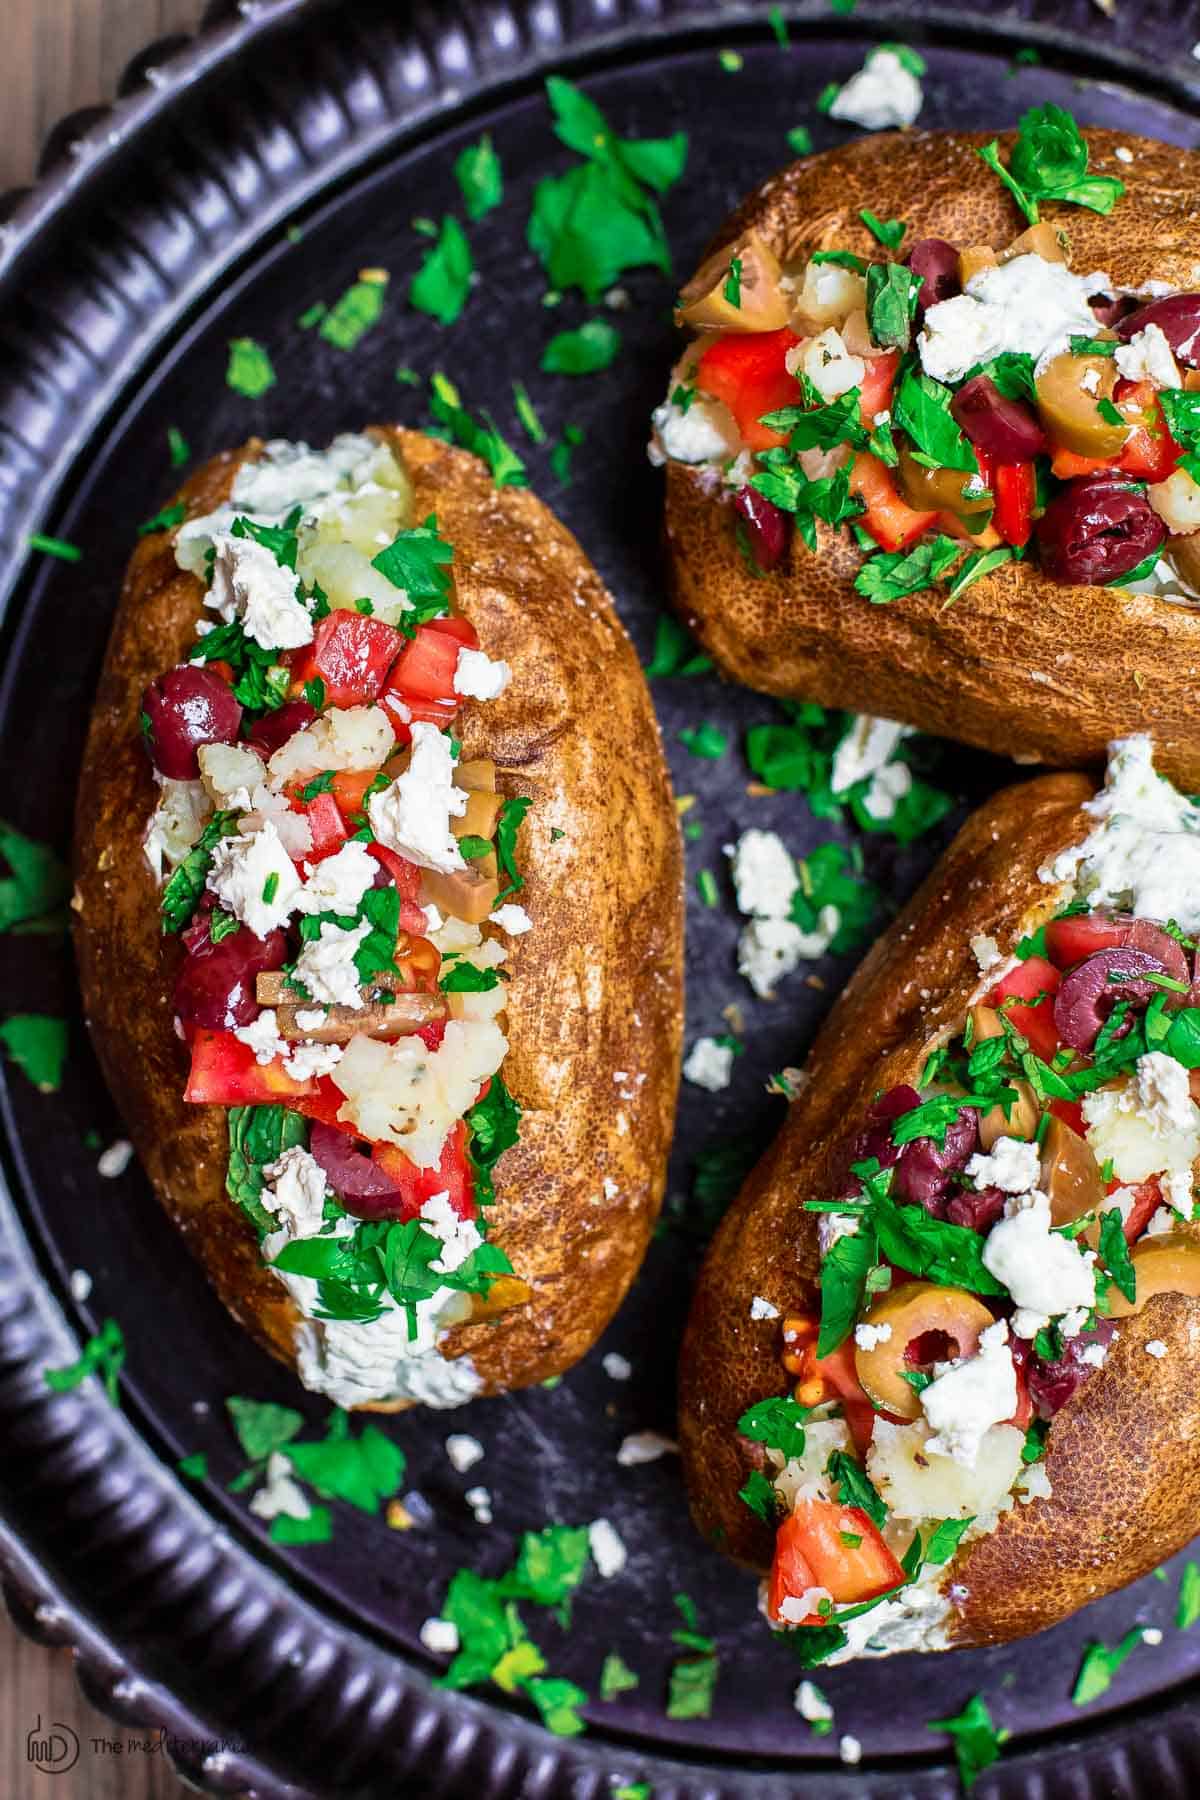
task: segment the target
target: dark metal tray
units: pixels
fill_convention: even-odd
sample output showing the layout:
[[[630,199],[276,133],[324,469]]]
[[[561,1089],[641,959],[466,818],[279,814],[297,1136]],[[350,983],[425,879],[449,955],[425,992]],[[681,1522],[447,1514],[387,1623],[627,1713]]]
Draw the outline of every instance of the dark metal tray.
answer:
[[[181,1770],[213,1793],[597,1797],[622,1781],[649,1780],[656,1796],[950,1795],[956,1780],[925,1724],[983,1690],[1013,1738],[981,1794],[1160,1795],[1200,1792],[1200,1637],[1173,1629],[1174,1582],[1148,1581],[1027,1645],[846,1668],[821,1678],[864,1758],[852,1773],[791,1709],[796,1668],[755,1619],[753,1585],[706,1551],[688,1526],[676,1459],[620,1470],[614,1452],[631,1429],[671,1430],[675,1354],[697,1247],[684,1229],[665,1230],[604,1346],[631,1358],[633,1381],[608,1381],[596,1353],[557,1389],[389,1424],[437,1523],[400,1536],[360,1514],[339,1516],[333,1545],[281,1551],[222,1485],[237,1466],[219,1414],[229,1392],[296,1403],[296,1384],[256,1351],[217,1304],[134,1169],[103,1182],[83,1135],[119,1130],[82,1030],[68,956],[52,939],[0,940],[5,1010],[65,1010],[75,1021],[66,1084],[53,1097],[6,1078],[0,1238],[0,1542],[9,1606],[30,1632],[74,1645],[87,1694],[115,1715],[168,1727]],[[196,44],[157,46],[136,63],[113,110],[65,122],[50,144],[44,178],[0,226],[0,595],[8,600],[0,722],[6,815],[65,847],[86,713],[133,529],[170,487],[164,434],[179,425],[199,457],[256,431],[315,440],[374,417],[421,418],[420,398],[394,380],[396,364],[443,370],[509,424],[513,376],[526,380],[552,434],[570,420],[588,433],[572,486],[559,487],[541,450],[529,456],[534,481],[596,558],[644,652],[662,596],[657,479],[642,455],[647,419],[673,355],[666,281],[635,275],[622,355],[607,376],[578,382],[537,375],[539,345],[579,309],[546,317],[523,228],[533,181],[564,162],[539,87],[549,69],[581,78],[625,133],[691,132],[689,170],[665,208],[678,271],[685,272],[730,203],[787,155],[786,129],[806,121],[820,146],[847,135],[814,109],[820,87],[858,67],[865,42],[904,36],[929,57],[924,124],[1002,126],[1044,97],[1064,101],[1082,118],[1196,144],[1200,6],[1120,4],[1112,22],[1087,3],[859,8],[849,19],[816,4],[787,5],[793,48],[778,49],[762,6],[679,0],[461,0],[439,7],[248,0],[217,12]],[[610,1517],[631,1550],[624,1576],[584,1587],[569,1637],[537,1622],[554,1668],[593,1688],[603,1654],[615,1648],[642,1674],[638,1692],[589,1710],[590,1734],[570,1743],[547,1736],[516,1703],[438,1692],[416,1635],[457,1566],[504,1567],[521,1528]],[[766,1142],[781,1113],[762,1085],[768,1071],[799,1060],[850,961],[821,964],[819,989],[796,976],[775,1005],[754,1003],[732,968],[737,923],[723,876],[720,909],[692,905],[688,959],[690,1035],[715,1029],[733,999],[749,1020],[749,1047],[725,1096],[684,1087],[670,1193],[684,1197],[695,1151],[739,1133]],[[447,333],[394,299],[384,324],[347,357],[295,328],[307,305],[341,292],[365,263],[389,267],[399,290],[422,247],[410,217],[455,209],[452,159],[486,127],[503,157],[509,200],[470,232],[483,281],[460,325]],[[721,845],[751,822],[779,827],[797,852],[844,830],[812,818],[802,800],[748,798],[742,756],[695,763],[675,740],[681,725],[710,717],[736,736],[774,709],[755,695],[705,680],[656,686],[679,791],[698,793],[704,838],[688,848],[692,870],[723,867]],[[720,1643],[723,1665],[712,1720],[674,1724],[663,1713],[673,1594],[685,1590]],[[51,1396],[40,1376],[111,1312],[130,1344],[122,1413],[89,1392]],[[1068,1699],[1082,1644],[1140,1621],[1164,1629],[1084,1715]],[[481,1436],[497,1522],[477,1527],[441,1446],[449,1428]],[[240,399],[223,384],[227,339],[249,333],[270,345],[280,382],[262,401]],[[908,853],[866,839],[867,870],[900,902],[948,836],[951,822]],[[940,768],[965,805],[1012,774],[1003,764],[952,751]],[[23,544],[39,528],[87,547],[77,567],[26,558]],[[215,1480],[185,1492],[174,1460],[206,1448]],[[69,1297],[73,1267],[96,1278],[86,1305]],[[1013,69],[1013,51],[1032,42],[1042,63]],[[725,73],[719,48],[741,52],[741,72]]]

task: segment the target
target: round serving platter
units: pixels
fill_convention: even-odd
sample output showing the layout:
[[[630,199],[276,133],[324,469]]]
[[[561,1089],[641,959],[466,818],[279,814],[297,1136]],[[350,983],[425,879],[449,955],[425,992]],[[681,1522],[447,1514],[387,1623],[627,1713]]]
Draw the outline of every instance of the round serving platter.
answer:
[[[737,925],[721,847],[752,823],[780,830],[797,854],[831,838],[862,843],[868,873],[896,905],[912,890],[969,804],[1013,774],[1003,762],[930,746],[932,776],[959,797],[957,813],[907,851],[811,814],[802,796],[748,796],[743,731],[779,716],[768,701],[708,678],[654,684],[678,792],[694,795],[703,834],[689,844],[688,1039],[742,1008],[748,1046],[724,1095],[683,1087],[666,1224],[628,1301],[596,1352],[554,1389],[386,1423],[434,1522],[406,1532],[340,1507],[331,1544],[281,1549],[225,1486],[240,1464],[222,1416],[229,1393],[301,1406],[314,1425],[328,1412],[252,1346],[217,1304],[134,1166],[113,1181],[97,1175],[95,1146],[121,1130],[87,1044],[65,943],[50,937],[0,938],[3,1010],[61,1013],[73,1021],[63,1089],[46,1096],[6,1069],[0,1239],[0,1549],[13,1616],[35,1635],[75,1646],[84,1689],[113,1716],[165,1728],[180,1771],[207,1791],[261,1795],[600,1796],[637,1781],[663,1797],[952,1795],[957,1786],[945,1742],[926,1727],[980,1691],[1011,1738],[982,1795],[1184,1795],[1200,1788],[1200,1635],[1174,1629],[1177,1568],[1024,1645],[824,1671],[838,1732],[816,1739],[791,1706],[798,1667],[756,1618],[754,1583],[706,1551],[688,1523],[676,1457],[625,1469],[615,1452],[631,1431],[671,1432],[676,1348],[703,1232],[690,1187],[695,1154],[736,1139],[765,1144],[782,1114],[765,1078],[802,1055],[854,958],[827,959],[768,1004],[754,1001],[733,967]],[[325,439],[374,418],[422,422],[424,390],[396,382],[396,366],[444,372],[516,442],[511,381],[524,380],[554,442],[568,423],[585,431],[569,486],[556,479],[547,447],[522,446],[534,485],[576,531],[608,582],[644,656],[663,600],[658,478],[643,458],[646,422],[673,358],[668,281],[648,271],[628,277],[622,353],[607,373],[578,381],[538,373],[542,344],[586,311],[570,300],[551,315],[523,232],[534,182],[567,166],[540,87],[551,70],[579,79],[625,136],[689,131],[689,166],[663,207],[678,274],[686,273],[730,204],[787,155],[786,131],[804,122],[821,148],[850,135],[815,109],[820,88],[859,67],[866,44],[902,37],[928,58],[923,124],[1005,127],[1027,106],[1053,98],[1082,120],[1200,144],[1200,7],[1056,5],[937,7],[785,5],[791,48],[778,45],[763,7],[643,0],[464,0],[438,7],[246,3],[217,9],[195,44],[156,46],[133,66],[114,109],[63,123],[37,188],[12,202],[0,234],[0,596],[7,601],[0,711],[6,818],[66,849],[89,700],[134,529],[170,492],[167,427],[181,429],[196,459],[254,433]],[[569,1632],[541,1616],[529,1622],[553,1669],[594,1693],[603,1656],[615,1649],[641,1676],[637,1690],[587,1708],[587,1736],[555,1739],[497,1689],[465,1696],[438,1690],[417,1634],[460,1565],[498,1573],[523,1529],[610,1518],[630,1551],[623,1574],[584,1583]],[[445,330],[401,297],[425,245],[411,218],[457,210],[454,158],[490,130],[505,172],[505,204],[469,229],[480,280],[458,325]],[[711,1719],[671,1721],[664,1710],[677,1593],[689,1594],[722,1659]],[[346,355],[297,327],[298,315],[344,291],[364,265],[392,272],[384,320]],[[41,1377],[111,1314],[129,1345],[119,1413],[94,1386],[52,1395]],[[1085,1712],[1069,1699],[1082,1648],[1140,1624],[1161,1629]],[[252,401],[225,386],[228,340],[244,335],[269,347],[278,385]],[[706,718],[735,746],[718,763],[690,759],[676,733]],[[471,1430],[487,1449],[471,1476],[456,1475],[443,1450],[448,1430]],[[51,532],[85,548],[77,565],[27,555],[29,532]],[[492,1492],[494,1523],[477,1524],[464,1491],[481,1478]],[[174,1463],[205,1450],[212,1479],[185,1484]],[[634,1365],[627,1383],[606,1376],[600,1354],[615,1349]],[[701,905],[694,876],[713,870],[721,904]],[[858,1769],[837,1761],[840,1733],[861,1741]],[[88,1301],[72,1299],[69,1275],[82,1267],[94,1278]]]

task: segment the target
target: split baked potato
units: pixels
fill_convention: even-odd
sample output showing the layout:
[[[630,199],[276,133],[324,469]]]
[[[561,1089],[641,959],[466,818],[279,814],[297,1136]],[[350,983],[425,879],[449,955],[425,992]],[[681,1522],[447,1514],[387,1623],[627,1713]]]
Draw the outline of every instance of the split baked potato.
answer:
[[[375,428],[323,452],[256,440],[199,468],[135,548],[115,621],[85,752],[77,816],[75,930],[86,1017],[106,1076],[154,1190],[235,1318],[265,1347],[345,1406],[445,1405],[546,1380],[574,1363],[604,1329],[638,1269],[662,1195],[678,1075],[682,1017],[682,862],[676,817],[648,690],[610,598],[575,540],[528,490],[497,487],[476,457],[410,430]]]
[[[1200,1228],[1192,1222],[1200,1121],[1191,1071],[1200,1061],[1192,935],[1200,924],[1200,811],[1153,775],[1145,738],[1118,745],[1100,798],[1085,776],[1055,772],[1001,792],[975,812],[910,905],[865,958],[818,1036],[779,1134],[718,1229],[700,1276],[681,1352],[679,1436],[692,1513],[706,1539],[739,1562],[770,1573],[762,1609],[812,1647],[808,1660],[997,1643],[1035,1632],[1146,1573],[1200,1532]]]
[[[1052,198],[1023,210],[980,153],[984,135],[919,131],[877,134],[800,160],[763,183],[729,219],[678,302],[677,319],[690,336],[655,415],[651,460],[665,463],[665,522],[674,604],[726,675],[768,694],[867,711],[1018,758],[1061,766],[1098,765],[1112,736],[1152,732],[1161,769],[1190,788],[1200,785],[1200,740],[1191,711],[1190,676],[1200,648],[1200,486],[1181,462],[1200,424],[1200,254],[1190,198],[1200,173],[1199,153],[1105,129],[1079,134],[1068,114],[1046,107],[998,140],[1001,167],[1021,173],[1022,141],[1065,143],[1108,215]]]

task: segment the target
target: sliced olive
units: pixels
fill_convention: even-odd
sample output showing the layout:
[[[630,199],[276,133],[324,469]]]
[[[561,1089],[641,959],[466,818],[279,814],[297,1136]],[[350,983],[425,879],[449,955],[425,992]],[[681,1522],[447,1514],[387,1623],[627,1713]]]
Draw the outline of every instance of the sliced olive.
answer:
[[[996,253],[990,246],[978,245],[965,248],[959,252],[959,275],[961,284],[964,289],[971,278],[985,269],[996,266],[998,261]]]
[[[695,328],[747,333],[777,330],[788,324],[788,305],[781,286],[781,267],[771,248],[753,231],[737,244],[726,247],[709,258],[681,291],[676,309],[677,323]],[[740,265],[734,280],[730,276],[734,260]]]
[[[1181,1231],[1172,1231],[1142,1240],[1132,1248],[1131,1257],[1137,1280],[1135,1302],[1130,1304],[1114,1285],[1110,1286],[1107,1297],[1111,1316],[1115,1318],[1127,1317],[1140,1312],[1154,1294],[1173,1293],[1200,1298],[1200,1242]]]
[[[1200,594],[1200,532],[1183,535],[1173,535],[1168,538],[1164,553],[1184,583]]]
[[[442,913],[472,924],[481,924],[495,908],[499,890],[499,882],[496,874],[484,874],[477,863],[465,869],[448,872],[429,870],[422,871],[422,890],[427,902],[436,905]]]
[[[917,461],[908,448],[901,450],[897,474],[903,497],[917,511],[949,511],[975,531],[981,531],[990,517],[993,507],[993,495],[985,486],[980,494],[970,492],[968,483],[980,487],[981,478],[965,471],[942,468],[932,469]]]
[[[453,779],[454,785],[464,790],[471,791],[494,792],[496,788],[496,765],[491,759],[479,758],[477,759],[462,759],[456,764]]]
[[[1051,1114],[1041,1142],[1040,1188],[1050,1199],[1053,1225],[1062,1226],[1103,1205],[1105,1195],[1098,1165],[1086,1140],[1057,1117]]]
[[[988,1152],[1000,1137],[1005,1136],[1027,1141],[1032,1140],[1037,1130],[1040,1118],[1040,1109],[1033,1087],[1023,1079],[1011,1083],[1017,1094],[1016,1101],[1010,1101],[1007,1114],[1003,1105],[998,1103],[980,1116],[979,1129],[981,1148]]]
[[[1113,393],[1118,377],[1114,359],[1100,354],[1077,356],[1066,351],[1053,358],[1036,380],[1037,404],[1043,423],[1056,446],[1099,461],[1119,456],[1129,434],[1129,423],[1121,418],[1115,423],[1103,416],[1101,410],[1113,411]]]
[[[1047,221],[1043,220],[1019,234],[1000,255],[999,262],[1007,263],[1022,255],[1035,254],[1045,261],[1065,264],[1069,262],[1069,256],[1058,231]]]
[[[922,1281],[910,1281],[893,1288],[874,1303],[863,1322],[876,1328],[890,1327],[889,1335],[872,1349],[856,1347],[855,1362],[859,1383],[874,1403],[900,1418],[911,1419],[920,1416],[920,1396],[904,1376],[931,1362],[975,1354],[981,1332],[993,1323],[993,1315],[982,1302],[965,1290]]]
[[[528,1282],[517,1276],[502,1274],[489,1283],[486,1295],[477,1292],[470,1296],[470,1322],[478,1322],[492,1319],[517,1307],[529,1303],[533,1297],[533,1290]]]

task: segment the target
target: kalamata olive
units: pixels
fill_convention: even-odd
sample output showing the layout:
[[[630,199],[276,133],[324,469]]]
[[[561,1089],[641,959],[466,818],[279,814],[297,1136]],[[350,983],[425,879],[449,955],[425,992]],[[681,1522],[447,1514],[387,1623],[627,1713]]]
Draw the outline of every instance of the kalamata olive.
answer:
[[[398,1187],[371,1158],[354,1147],[354,1140],[345,1133],[318,1121],[313,1123],[310,1134],[310,1152],[323,1169],[331,1185],[348,1212],[365,1219],[400,1218],[404,1199]]]
[[[195,927],[189,934],[190,946],[177,976],[174,997],[174,1013],[184,1024],[224,1031],[252,1023],[261,1011],[255,996],[257,974],[282,968],[288,956],[287,936],[282,928],[271,931],[261,940],[245,925],[213,944],[205,918],[202,937]]]
[[[287,702],[275,711],[266,713],[251,726],[247,733],[246,742],[268,758],[296,733],[309,725],[317,716],[315,708],[306,700],[296,699]]]
[[[1095,1365],[1084,1360],[1084,1352],[1093,1344],[1109,1345],[1115,1329],[1110,1320],[1097,1318],[1095,1326],[1064,1341],[1062,1357],[1050,1362],[1030,1353],[1026,1363],[1026,1375],[1029,1391],[1037,1416],[1044,1420],[1052,1419],[1057,1412],[1095,1371]]]
[[[842,1184],[839,1191],[842,1195],[857,1194],[862,1184],[850,1171],[854,1165],[874,1158],[882,1168],[893,1168],[901,1152],[892,1140],[894,1121],[920,1104],[920,1097],[916,1089],[908,1085],[901,1085],[884,1092],[868,1109],[865,1126],[846,1143],[842,1161]]]
[[[1113,1008],[1119,1000],[1146,1004],[1162,989],[1144,978],[1148,974],[1166,974],[1162,962],[1155,956],[1128,946],[1099,950],[1083,960],[1065,976],[1054,998],[1054,1023],[1061,1041],[1075,1049],[1088,1053]]]
[[[734,506],[742,525],[750,551],[756,566],[764,573],[776,568],[786,553],[791,539],[793,524],[792,516],[747,484],[739,490],[734,501]]]
[[[940,238],[925,238],[914,243],[906,259],[911,271],[922,278],[916,301],[918,313],[923,313],[928,307],[957,295],[961,290],[959,275],[959,254],[955,246]]]
[[[1023,402],[1005,397],[990,377],[980,374],[964,384],[953,397],[950,408],[953,417],[971,442],[1002,463],[1027,461],[1046,450],[1048,440],[1032,408]]]
[[[1108,328],[1112,328],[1130,313],[1137,309],[1137,301],[1133,296],[1125,295],[1110,296],[1106,294],[1090,297],[1089,305],[1099,325]]]
[[[147,748],[156,769],[165,777],[178,780],[197,780],[199,773],[196,751],[203,745],[236,743],[243,712],[228,683],[209,668],[181,664],[149,683],[142,696],[141,709],[147,724],[145,730]]]
[[[946,1128],[944,1145],[939,1146],[932,1137],[917,1138],[903,1147],[896,1167],[892,1190],[894,1197],[903,1202],[920,1205],[938,1217],[946,1216],[947,1198],[952,1176],[963,1168],[978,1146],[978,1112],[971,1108],[961,1108]]]
[[[1167,531],[1144,495],[1133,490],[1127,480],[1098,474],[1070,482],[1051,502],[1035,529],[1042,569],[1050,578],[1067,585],[1101,585],[1115,580],[1138,566],[1163,544]]]
[[[995,1187],[987,1187],[978,1191],[964,1190],[953,1195],[946,1204],[945,1217],[949,1222],[985,1234],[1003,1215],[1006,1198],[1004,1191]]]
[[[1146,919],[1136,919],[1132,923],[1124,944],[1128,948],[1144,952],[1160,961],[1168,977],[1189,984],[1191,976],[1188,960],[1178,940],[1156,923]],[[1165,996],[1169,1005],[1175,997],[1166,989]]]
[[[1161,329],[1177,359],[1189,366],[1200,366],[1200,292],[1168,295],[1154,300],[1121,318],[1115,326],[1118,336],[1125,342],[1152,323]]]

